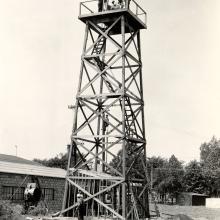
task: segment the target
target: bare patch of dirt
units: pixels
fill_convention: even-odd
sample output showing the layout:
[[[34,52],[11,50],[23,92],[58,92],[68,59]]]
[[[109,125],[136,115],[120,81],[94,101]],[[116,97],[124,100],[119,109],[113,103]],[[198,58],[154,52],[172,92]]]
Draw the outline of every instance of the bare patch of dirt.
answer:
[[[207,208],[204,206],[187,206],[169,205],[165,205],[159,204],[158,207],[161,214],[161,217],[164,219],[172,219],[172,215],[173,216],[180,214],[185,215],[193,219],[194,220],[220,220],[220,209],[213,209]],[[153,210],[154,210],[153,204],[150,209]]]

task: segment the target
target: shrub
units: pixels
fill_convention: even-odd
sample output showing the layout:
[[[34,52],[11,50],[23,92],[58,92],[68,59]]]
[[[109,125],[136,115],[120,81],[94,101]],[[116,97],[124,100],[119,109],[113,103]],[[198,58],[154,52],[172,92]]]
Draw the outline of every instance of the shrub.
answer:
[[[0,204],[0,219],[3,220],[24,220],[24,219],[21,214],[22,214],[23,210],[23,207],[20,205],[11,203],[10,201],[1,201]]]
[[[29,207],[28,212],[29,215],[36,216],[43,216],[41,215],[45,216],[48,212],[48,210],[44,202],[40,201],[36,207],[33,206]]]

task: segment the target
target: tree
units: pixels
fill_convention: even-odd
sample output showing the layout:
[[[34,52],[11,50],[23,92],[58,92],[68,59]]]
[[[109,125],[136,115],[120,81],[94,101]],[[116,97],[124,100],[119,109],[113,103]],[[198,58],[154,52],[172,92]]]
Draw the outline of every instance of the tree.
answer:
[[[215,136],[214,135],[210,142],[206,143],[203,143],[200,147],[200,160],[203,165],[206,169],[212,169],[212,170],[220,168],[220,140],[217,140]]]
[[[191,161],[185,168],[185,174],[183,180],[183,182],[184,188],[186,192],[202,193],[207,193],[208,191],[208,186],[203,171],[201,164],[195,160],[193,161]]]
[[[157,188],[160,193],[163,192],[163,194],[168,194],[172,201],[172,204],[175,197],[176,198],[178,192],[182,190],[182,180],[184,172],[182,162],[180,162],[173,154],[169,159],[167,164],[165,165],[164,169],[165,175],[163,179],[159,184]]]
[[[33,161],[37,162],[45,166],[50,167],[60,168],[65,169],[67,168],[68,158],[67,153],[65,154],[60,153],[60,154],[55,156],[54,158],[46,159],[40,160],[42,159],[34,159]]]
[[[149,179],[151,180],[151,184],[154,189],[158,188],[159,183],[163,181],[163,180],[166,176],[166,173],[164,169],[167,166],[168,160],[161,157],[157,157],[153,156],[154,157],[147,158],[147,170],[148,168]]]
[[[68,161],[68,155],[67,153],[63,154],[64,153],[59,153],[59,154],[52,158],[46,159],[33,159],[33,161],[37,162],[45,166],[50,167],[65,169],[67,169]],[[82,163],[81,158],[77,152],[76,154],[76,160],[77,162],[81,161]],[[74,162],[72,159],[71,163],[71,167],[74,167]]]
[[[155,156],[147,158],[147,165],[148,169],[155,168],[161,168],[165,166],[168,162],[167,159],[163,158],[159,156],[158,157]]]
[[[184,172],[182,162],[180,162],[173,154],[168,160],[160,157],[156,157],[148,158],[148,168],[151,168],[152,176],[151,174],[151,179],[153,179],[153,188],[160,196],[163,202],[165,202],[167,194],[171,199],[173,203],[173,200],[176,196],[178,192],[182,189],[182,179]]]
[[[179,173],[179,170],[183,171],[183,164],[182,166],[183,163],[176,158],[175,155],[172,155],[169,159],[168,164],[168,168],[175,170],[177,170]]]
[[[137,178],[145,176],[145,172],[147,172],[152,185],[154,190],[155,191],[162,196],[164,201],[165,195],[169,194],[172,200],[176,195],[182,188],[182,178],[184,170],[183,169],[182,162],[180,162],[173,154],[169,160],[159,157],[155,157],[147,158],[147,171],[143,169],[141,162],[145,158],[140,158],[145,156],[142,154],[137,155],[133,153],[128,151],[128,157],[126,160],[126,166],[129,168],[134,158],[137,158],[134,163],[132,168],[130,171],[130,176]],[[122,151],[119,151],[116,157],[111,161],[110,165],[121,172],[121,163]]]
[[[207,185],[205,193],[211,197],[220,197],[220,170],[216,170],[204,169],[203,172],[204,178],[206,182],[206,186]]]
[[[214,135],[209,143],[204,142],[200,147],[200,157],[201,165],[203,170],[203,174],[206,180],[208,190],[207,191],[208,195],[212,196],[213,197],[219,197],[220,195],[220,140],[218,140]]]

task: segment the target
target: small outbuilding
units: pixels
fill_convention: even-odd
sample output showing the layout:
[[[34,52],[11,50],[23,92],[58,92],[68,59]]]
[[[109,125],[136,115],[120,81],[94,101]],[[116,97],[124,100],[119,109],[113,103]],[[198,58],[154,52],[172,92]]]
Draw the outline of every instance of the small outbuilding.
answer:
[[[50,212],[53,212],[61,210],[64,191],[65,179],[66,171],[62,169],[56,168],[45,167],[38,163],[18,157],[9,155],[0,154],[0,200],[9,200],[14,203],[24,205],[26,200],[25,195],[28,186],[35,184],[39,185],[41,196],[40,200],[43,200],[47,206]]]
[[[208,196],[204,194],[193,193],[189,192],[182,192],[177,195],[177,199],[176,201],[177,205],[186,206],[205,206],[206,204],[206,199]]]

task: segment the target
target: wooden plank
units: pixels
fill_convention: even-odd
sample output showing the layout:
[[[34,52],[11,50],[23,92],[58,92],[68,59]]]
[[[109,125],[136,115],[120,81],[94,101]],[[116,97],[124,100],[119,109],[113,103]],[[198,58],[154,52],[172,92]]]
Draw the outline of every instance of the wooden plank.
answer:
[[[120,130],[108,120],[102,115],[104,114],[101,114],[98,112],[94,110],[89,106],[87,104],[87,106],[92,112],[98,116],[100,116],[104,122],[105,121],[107,124],[108,122],[108,126],[109,125],[119,132],[120,133],[122,134],[122,131]],[[105,108],[102,112],[101,110],[102,113],[106,112]],[[86,106],[86,102],[81,101],[85,104]]]
[[[145,14],[145,19],[143,22],[135,13],[128,9],[119,9],[117,10],[110,10],[102,12],[80,15],[79,18],[82,22],[87,22],[85,21],[91,20],[97,23],[103,23],[107,24],[113,22],[118,16],[125,15],[125,16],[128,20],[134,30],[143,29],[147,29],[146,22],[146,11]],[[113,34],[120,34],[120,25],[118,24],[114,29],[112,33]],[[127,33],[130,31],[126,28],[125,31]]]
[[[106,138],[104,137],[113,138],[124,138],[124,135],[72,135],[71,137],[75,139],[80,138],[95,138],[93,137],[102,138]]]
[[[114,39],[111,38],[108,34],[108,33],[115,24],[120,20],[120,16],[116,21],[114,21],[112,25],[104,32],[103,32],[95,25],[91,22],[88,23],[94,27],[92,28],[95,28],[99,33],[100,34],[101,34],[93,44],[86,50],[85,54],[87,54],[101,39],[101,38],[105,37],[105,38],[110,40],[110,42],[111,40],[114,45],[115,43],[116,48],[117,46],[119,50],[120,49],[122,48],[117,45],[119,44],[116,44]]]
[[[83,3],[81,1],[81,5],[85,7],[86,9],[92,13],[94,13],[92,10]]]
[[[121,178],[119,178],[115,176],[114,178],[114,176],[110,177],[98,177],[100,176],[94,177],[95,176],[89,177],[85,177],[73,176],[69,176],[70,179],[74,179],[87,180],[107,180],[118,181],[123,179]]]
[[[113,62],[102,71],[95,75],[89,83],[82,88],[80,92],[78,92],[78,95],[82,94],[89,86],[93,83],[104,73],[110,68],[110,66],[114,65],[114,63],[115,63],[121,58],[121,54],[120,56],[116,58]],[[86,60],[87,59],[84,59],[84,63]]]
[[[114,101],[103,110],[98,113],[92,118],[87,121],[85,121],[84,125],[79,127],[78,129],[75,129],[77,130],[73,133],[73,137],[75,135],[80,131],[87,125],[93,121],[99,116],[101,116],[101,114],[107,111],[108,111],[108,110],[111,106],[111,104],[113,104],[117,102],[119,100],[117,99]],[[93,115],[94,114],[97,112],[93,111]],[[82,99],[81,102],[83,102]]]
[[[106,165],[109,169],[115,173],[118,173],[116,174],[121,175],[121,173],[112,166],[105,161],[99,157],[97,156],[98,155],[94,153],[90,150],[80,143],[78,142],[77,144],[81,146],[81,148],[82,148],[87,151],[88,151],[89,154],[93,155],[93,159],[97,158],[98,157],[99,161]],[[104,151],[105,153],[105,149],[102,150],[102,155]]]
[[[78,167],[77,167],[76,171],[84,166],[90,162],[94,160],[94,158],[91,158],[89,159]],[[114,143],[108,146],[106,149],[110,149],[111,148],[124,139],[124,137],[122,137],[119,139]],[[103,152],[103,150],[99,152],[96,156],[98,156],[102,154]],[[120,175],[121,177],[121,174]]]
[[[90,95],[81,95],[77,96],[77,98],[84,99],[100,99],[113,98],[117,98],[121,96],[123,94],[121,93],[102,93],[104,94]]]

